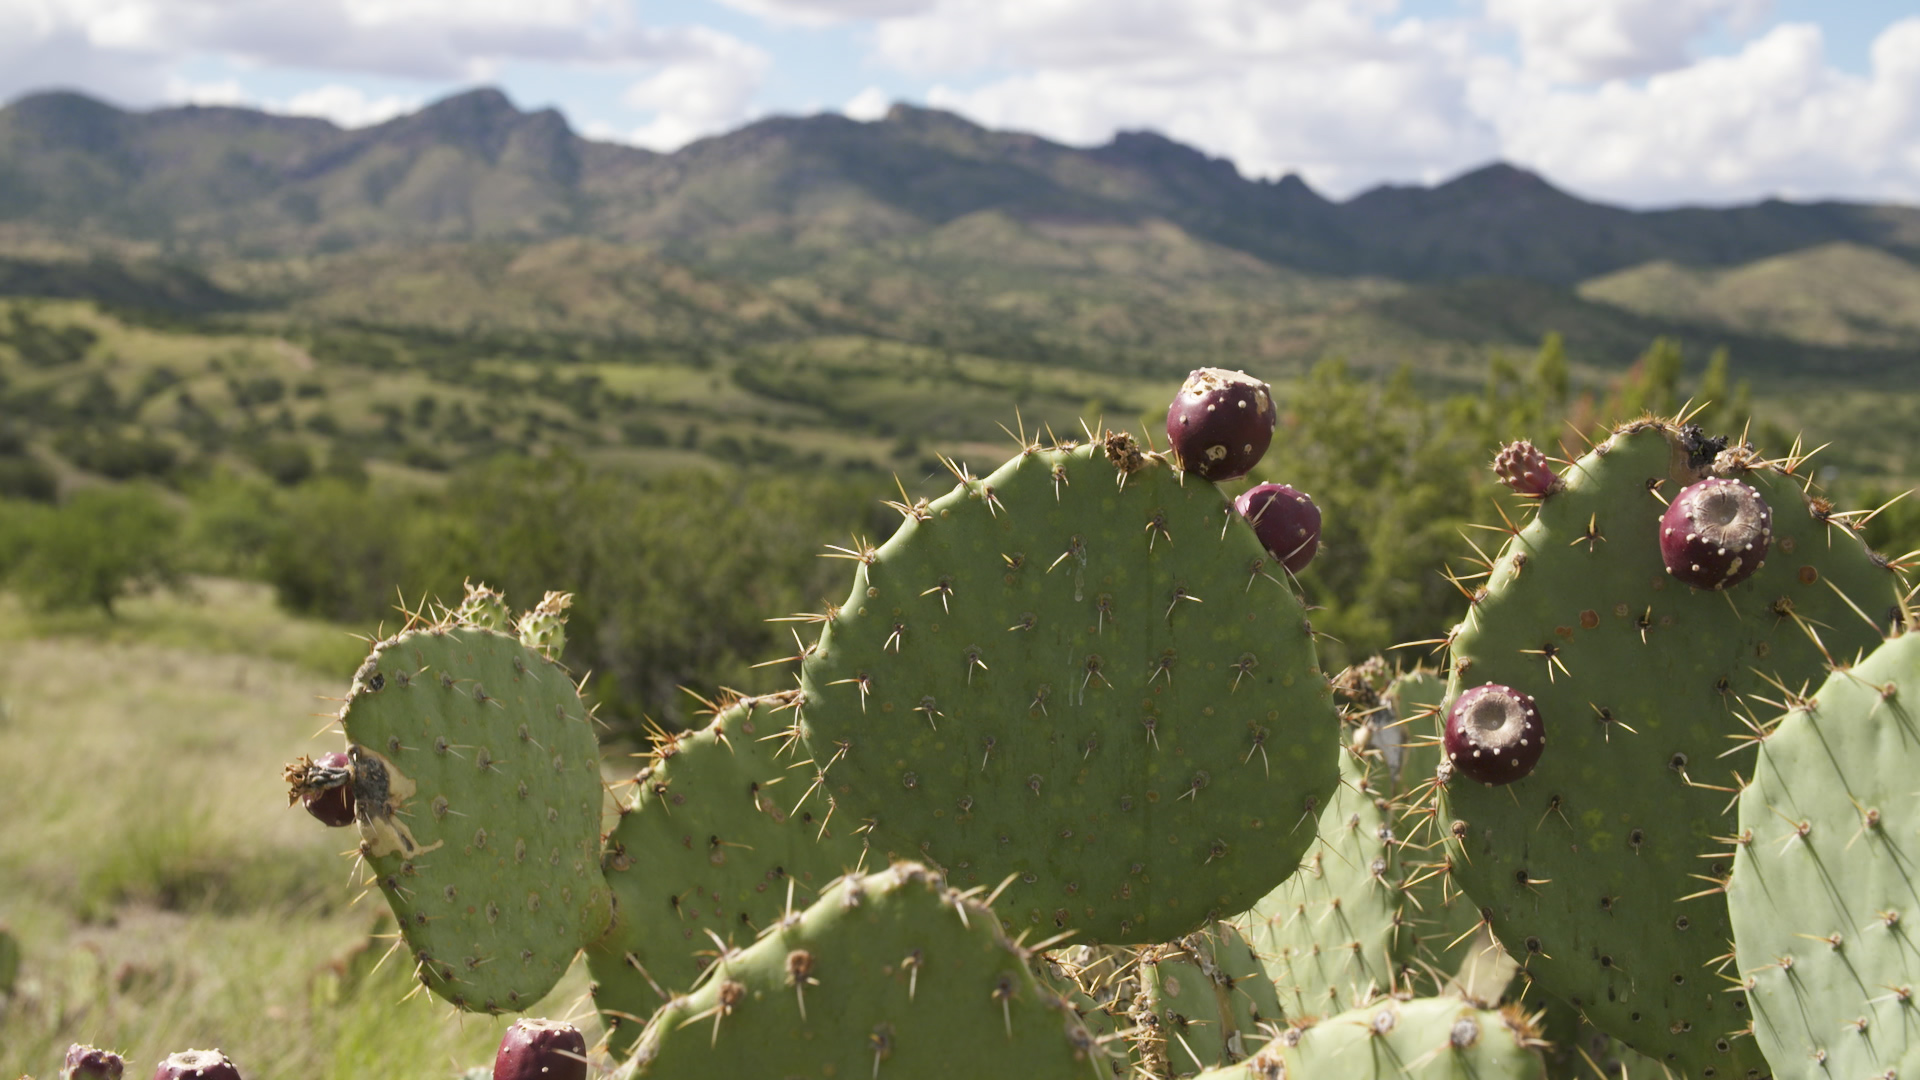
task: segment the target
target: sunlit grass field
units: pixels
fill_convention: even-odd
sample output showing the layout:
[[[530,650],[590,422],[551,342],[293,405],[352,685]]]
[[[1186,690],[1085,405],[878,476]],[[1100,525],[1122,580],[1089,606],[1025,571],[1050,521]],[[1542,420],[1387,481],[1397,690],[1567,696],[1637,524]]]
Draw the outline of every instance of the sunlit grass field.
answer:
[[[0,997],[0,1076],[56,1077],[66,1045],[75,1040],[118,1049],[129,1058],[129,1076],[149,1075],[155,1062],[175,1050],[219,1046],[252,1078],[453,1077],[487,1063],[509,1018],[463,1017],[414,988],[404,951],[371,970],[387,948],[378,894],[358,902],[348,859],[352,830],[326,830],[286,802],[282,763],[338,745],[338,735],[315,735],[364,649],[345,629],[281,615],[265,587],[202,579],[189,597],[164,594],[127,602],[121,615],[34,616],[0,595],[0,920],[24,946],[24,965],[14,994]],[[531,1015],[570,1016],[595,1040],[583,969],[576,969]]]

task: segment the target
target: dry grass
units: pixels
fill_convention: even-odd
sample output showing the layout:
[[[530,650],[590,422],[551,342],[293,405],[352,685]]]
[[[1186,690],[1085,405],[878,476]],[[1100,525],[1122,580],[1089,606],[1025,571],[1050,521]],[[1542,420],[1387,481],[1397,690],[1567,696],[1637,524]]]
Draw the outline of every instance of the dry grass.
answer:
[[[200,604],[161,596],[130,605],[124,619],[34,621],[0,598],[0,799],[0,920],[21,938],[26,958],[18,991],[0,1002],[0,1076],[56,1074],[65,1045],[74,1040],[119,1048],[139,1074],[172,1050],[220,1045],[253,1077],[437,1077],[488,1061],[506,1019],[451,1018],[451,1009],[420,994],[406,1003],[411,968],[401,955],[366,977],[385,940],[368,942],[380,904],[375,898],[354,906],[342,836],[287,808],[280,764],[326,747],[321,696],[343,685],[360,649],[337,628],[280,617],[259,588],[215,581],[204,586]],[[576,970],[534,1015],[583,1014],[584,973]]]

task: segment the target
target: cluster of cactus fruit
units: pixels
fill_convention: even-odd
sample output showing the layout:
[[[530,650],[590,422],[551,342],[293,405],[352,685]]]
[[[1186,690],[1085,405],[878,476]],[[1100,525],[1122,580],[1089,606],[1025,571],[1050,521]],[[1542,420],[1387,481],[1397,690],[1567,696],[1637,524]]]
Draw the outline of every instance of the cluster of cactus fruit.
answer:
[[[519,619],[487,588],[374,644],[339,713],[347,748],[287,767],[292,797],[326,825],[357,827],[362,873],[390,902],[421,985],[459,1008],[498,1014],[532,1007],[584,949],[605,1039],[592,1049],[567,1025],[522,1020],[502,1043],[494,1077],[666,1076],[1529,1077],[1589,1075],[1920,1077],[1920,950],[1913,945],[1920,815],[1907,816],[1920,759],[1920,645],[1905,633],[1908,596],[1898,571],[1807,486],[1799,454],[1772,462],[1676,420],[1626,423],[1576,460],[1552,460],[1525,442],[1500,450],[1494,471],[1533,511],[1461,584],[1467,614],[1431,644],[1437,667],[1396,670],[1380,659],[1325,673],[1295,578],[1319,550],[1320,510],[1291,486],[1261,483],[1232,499],[1218,487],[1253,470],[1276,431],[1269,388],[1239,372],[1194,372],[1167,412],[1167,450],[1110,430],[1077,442],[1021,440],[1013,459],[939,498],[893,502],[903,521],[886,543],[835,549],[853,571],[845,602],[805,617],[795,690],[715,703],[704,727],[658,735],[639,773],[607,795],[590,713],[560,659],[566,598],[554,594]]]

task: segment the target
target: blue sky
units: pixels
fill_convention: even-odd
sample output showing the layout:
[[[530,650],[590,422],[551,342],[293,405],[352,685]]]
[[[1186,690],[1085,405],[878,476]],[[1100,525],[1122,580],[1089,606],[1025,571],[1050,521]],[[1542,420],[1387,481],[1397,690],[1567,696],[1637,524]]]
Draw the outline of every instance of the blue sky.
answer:
[[[1495,158],[1516,162],[1586,196],[1637,205],[1740,202],[1768,196],[1861,198],[1920,203],[1920,6],[1913,0],[1005,0],[543,0],[78,0],[0,0],[0,99],[55,85],[84,90],[132,108],[187,102],[241,104],[326,117],[350,126],[376,122],[477,84],[500,85],[524,108],[558,106],[583,134],[667,150],[770,114],[837,110],[871,120],[895,99],[952,109],[990,126],[1023,129],[1081,145],[1103,142],[1119,129],[1150,128],[1234,161],[1250,176],[1298,172],[1331,197],[1346,197],[1378,183],[1434,183]]]

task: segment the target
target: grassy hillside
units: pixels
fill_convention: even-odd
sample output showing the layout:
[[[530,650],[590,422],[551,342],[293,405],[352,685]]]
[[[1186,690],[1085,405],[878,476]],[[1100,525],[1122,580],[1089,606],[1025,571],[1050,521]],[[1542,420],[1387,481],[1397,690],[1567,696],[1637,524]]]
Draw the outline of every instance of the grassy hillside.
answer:
[[[1920,349],[1920,266],[1881,251],[1850,244],[1831,244],[1724,269],[1689,268],[1661,260],[1584,282],[1578,291],[1582,297],[1645,315],[1740,333],[1832,348]]]

